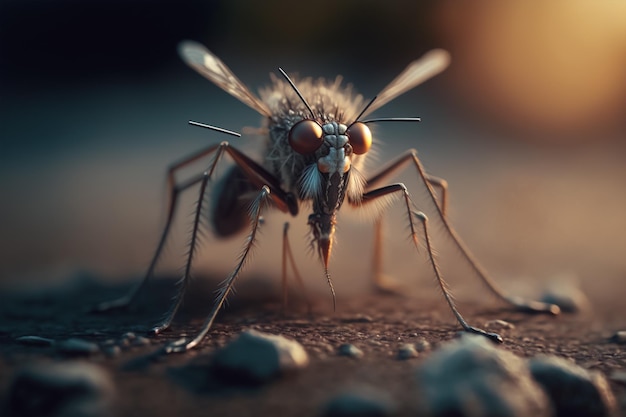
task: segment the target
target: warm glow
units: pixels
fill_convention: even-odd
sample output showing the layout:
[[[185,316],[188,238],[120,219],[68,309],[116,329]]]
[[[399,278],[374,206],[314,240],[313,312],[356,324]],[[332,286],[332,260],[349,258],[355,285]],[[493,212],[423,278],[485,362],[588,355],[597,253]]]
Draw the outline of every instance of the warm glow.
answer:
[[[491,118],[535,130],[569,134],[581,130],[587,130],[618,123],[626,105],[626,3],[617,1],[563,1],[541,2],[513,1],[509,2],[484,2],[461,5],[451,2],[442,7],[440,19],[444,34],[452,46],[454,72],[460,93]]]

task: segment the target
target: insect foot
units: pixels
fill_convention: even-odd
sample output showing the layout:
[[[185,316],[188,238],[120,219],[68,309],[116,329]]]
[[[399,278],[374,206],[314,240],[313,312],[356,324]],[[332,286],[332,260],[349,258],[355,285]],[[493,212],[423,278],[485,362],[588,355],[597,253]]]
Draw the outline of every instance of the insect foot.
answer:
[[[469,326],[465,330],[464,328],[464,332],[466,332],[470,334],[474,334],[483,336],[496,343],[503,343],[503,339],[499,334],[491,332],[487,332],[481,329],[475,327]]]

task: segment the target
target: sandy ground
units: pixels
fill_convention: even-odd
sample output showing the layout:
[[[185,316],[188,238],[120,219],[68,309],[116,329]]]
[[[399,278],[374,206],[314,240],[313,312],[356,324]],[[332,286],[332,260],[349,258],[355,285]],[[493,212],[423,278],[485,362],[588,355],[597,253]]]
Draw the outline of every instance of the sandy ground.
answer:
[[[398,406],[399,415],[413,415],[415,408],[415,369],[429,354],[407,361],[397,360],[399,346],[425,338],[435,347],[454,338],[458,328],[443,301],[437,297],[403,297],[368,294],[340,296],[337,313],[332,312],[329,297],[315,298],[313,312],[309,315],[301,299],[292,296],[292,308],[283,314],[276,290],[257,281],[241,286],[240,292],[218,321],[210,335],[196,351],[145,364],[141,359],[169,340],[193,333],[200,324],[212,293],[210,280],[196,283],[172,331],[152,339],[149,345],[125,349],[116,358],[97,354],[83,360],[101,365],[111,373],[117,394],[116,415],[190,416],[205,415],[210,410],[212,415],[296,415],[317,416],[331,397],[343,391],[357,387],[369,387],[389,395]],[[58,339],[73,337],[99,342],[119,338],[124,332],[133,331],[140,335],[159,317],[172,289],[173,281],[156,280],[130,311],[105,316],[84,314],[81,310],[91,303],[124,290],[123,286],[103,286],[89,280],[54,293],[4,296],[0,304],[0,390],[6,398],[7,388],[15,372],[27,364],[70,359],[50,348],[20,345],[15,338],[26,335],[36,335]],[[477,303],[461,303],[462,312],[471,323],[480,326],[491,320],[502,319],[514,324],[514,329],[498,330],[506,341],[502,347],[526,358],[541,353],[556,354],[573,360],[580,365],[609,375],[626,367],[626,357],[623,346],[607,341],[614,331],[626,328],[626,307],[607,298],[613,307],[585,313],[557,317],[531,316],[508,310],[497,302]],[[247,327],[295,339],[303,345],[311,357],[311,364],[300,372],[257,387],[243,387],[215,381],[208,370],[211,354]],[[364,351],[364,358],[354,359],[337,355],[337,349],[343,343],[352,343]],[[626,386],[611,382],[621,412],[626,411]]]

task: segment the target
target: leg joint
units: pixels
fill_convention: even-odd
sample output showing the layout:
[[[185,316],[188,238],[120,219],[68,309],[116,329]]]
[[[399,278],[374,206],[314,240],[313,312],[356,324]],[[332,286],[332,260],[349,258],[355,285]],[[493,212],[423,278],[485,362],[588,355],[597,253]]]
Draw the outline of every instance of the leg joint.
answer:
[[[426,214],[420,211],[415,211],[414,210],[413,215],[423,223],[427,223],[428,222],[428,218]]]

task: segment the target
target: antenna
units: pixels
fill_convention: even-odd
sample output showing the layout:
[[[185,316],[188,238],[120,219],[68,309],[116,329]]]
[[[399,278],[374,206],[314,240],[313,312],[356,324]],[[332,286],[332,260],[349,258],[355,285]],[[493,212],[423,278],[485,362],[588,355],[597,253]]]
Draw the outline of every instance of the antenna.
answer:
[[[396,117],[392,118],[379,118],[367,120],[360,122],[366,124],[370,123],[383,122],[420,122],[422,118],[418,117]],[[348,129],[357,122],[358,122],[360,118],[368,109],[374,102],[378,96],[374,96],[361,112],[350,126],[348,126]]]
[[[280,72],[285,78],[294,90],[305,105],[311,114],[313,120],[314,118],[315,120],[315,115],[312,109],[308,103],[304,98],[298,89],[290,78],[283,69],[279,67],[278,69]]]
[[[370,123],[385,122],[421,122],[421,118],[419,117],[395,117],[391,118],[381,118],[371,119],[361,122],[366,124]]]
[[[374,96],[361,112],[355,119],[354,121],[348,128],[358,121],[360,118],[373,103],[377,98],[377,96]]]
[[[237,132],[232,131],[222,128],[193,121],[189,120],[188,122],[191,126],[192,125],[209,129],[215,131],[227,134],[238,137],[241,137],[241,134]]]

